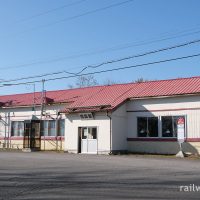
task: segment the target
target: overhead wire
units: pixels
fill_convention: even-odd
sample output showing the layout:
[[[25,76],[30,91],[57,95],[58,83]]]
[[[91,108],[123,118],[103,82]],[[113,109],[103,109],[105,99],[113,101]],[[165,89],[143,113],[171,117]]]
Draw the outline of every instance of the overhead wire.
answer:
[[[185,56],[173,58],[162,60],[151,62],[145,63],[134,65],[124,67],[120,67],[111,69],[103,70],[94,72],[90,72],[82,74],[73,75],[60,77],[46,79],[40,80],[30,81],[26,82],[22,82],[10,84],[5,85],[7,84],[0,85],[0,87],[13,86],[29,84],[34,83],[39,83],[43,81],[47,82],[48,81],[53,81],[58,80],[71,78],[76,77],[88,75],[92,75],[97,74],[109,72],[123,70],[127,69],[140,67],[145,66],[157,64],[169,62],[174,61],[185,59],[193,58],[195,57],[199,57],[200,55],[200,53],[199,53],[197,54],[196,54]]]
[[[58,62],[63,60],[79,58],[80,57],[86,56],[93,55],[101,53],[110,52],[114,51],[121,50],[128,48],[142,46],[146,45],[160,42],[168,40],[175,39],[181,37],[192,35],[200,33],[200,30],[197,31],[183,34],[171,36],[159,39],[151,40],[144,40],[137,43],[137,42],[133,44],[132,43],[119,46],[98,50],[93,52],[89,52],[67,56],[58,57],[53,59],[47,60],[43,60],[27,63],[16,65],[14,66],[0,67],[0,70],[7,70],[17,68],[28,67],[36,65],[40,65],[45,64]]]
[[[76,15],[62,19],[56,21],[51,23],[39,26],[32,28],[29,29],[22,32],[21,33],[25,32],[34,31],[39,29],[44,28],[57,24],[69,21],[82,17],[92,14],[106,10],[112,8],[120,6],[134,1],[135,0],[128,0],[121,2],[108,5],[109,6],[106,6],[92,10]]]
[[[47,10],[31,16],[24,18],[15,22],[18,22],[16,23],[28,21],[41,16],[46,15],[53,12],[69,7],[82,3],[88,0],[80,0],[78,1],[77,1],[63,5],[52,9]]]
[[[137,58],[153,54],[165,51],[169,51],[170,50],[187,46],[200,42],[200,39],[195,39],[197,40],[194,40],[179,44],[154,50],[145,52],[143,53],[136,54],[129,56],[117,59],[116,59],[105,61],[95,65],[89,65],[81,67],[82,69],[78,72],[75,73],[64,70],[55,72],[42,74],[33,76],[17,78],[17,79],[4,80],[0,80],[0,83],[17,82],[15,81],[24,80],[38,78],[44,77],[52,75],[56,75],[64,73],[73,75],[77,75],[81,73],[90,68],[94,69],[100,67],[104,65],[106,65],[110,64],[127,60],[135,58]]]

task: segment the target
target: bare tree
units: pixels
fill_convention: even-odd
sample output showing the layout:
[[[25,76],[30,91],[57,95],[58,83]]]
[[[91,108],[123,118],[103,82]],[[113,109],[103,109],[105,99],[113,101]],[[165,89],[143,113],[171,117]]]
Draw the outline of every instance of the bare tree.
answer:
[[[80,76],[78,77],[76,82],[76,86],[80,88],[93,86],[98,85],[98,83],[96,79],[91,75],[87,76]]]
[[[110,79],[106,79],[103,83],[103,85],[113,85],[121,82],[118,81],[115,81]]]
[[[68,84],[68,88],[71,89],[75,87],[71,84]]]
[[[138,83],[140,83],[148,81],[148,80],[141,77],[142,78],[139,78],[133,81],[133,82]]]

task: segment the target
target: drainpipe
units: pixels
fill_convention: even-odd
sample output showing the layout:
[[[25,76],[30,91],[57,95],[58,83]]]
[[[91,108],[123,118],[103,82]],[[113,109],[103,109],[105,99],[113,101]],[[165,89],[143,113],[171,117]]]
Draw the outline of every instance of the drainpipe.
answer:
[[[106,112],[108,119],[109,117],[110,123],[110,153],[108,154],[112,154],[112,123],[111,114],[110,116],[107,110],[107,114]]]
[[[8,135],[7,133],[8,137],[8,148],[11,148],[11,135],[10,122],[11,122],[10,119],[10,112],[8,112],[8,119],[7,123],[8,129]]]
[[[59,121],[59,117],[60,113],[58,112],[57,111],[56,122],[56,151],[58,151],[58,143],[59,129],[58,131],[59,126],[58,125]],[[60,145],[62,145],[61,142]]]
[[[4,121],[5,119],[4,128],[5,134],[4,138],[4,142],[5,148],[8,148],[7,141],[8,140],[7,135],[7,122],[6,124],[7,117],[5,112],[5,117]]]

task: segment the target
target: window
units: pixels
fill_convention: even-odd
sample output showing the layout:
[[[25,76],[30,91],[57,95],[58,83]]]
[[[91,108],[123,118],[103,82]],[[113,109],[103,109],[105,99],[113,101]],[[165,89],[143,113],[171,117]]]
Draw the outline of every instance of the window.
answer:
[[[48,136],[48,121],[41,121],[41,136]]]
[[[41,136],[56,136],[56,129],[55,120],[43,120],[45,121],[41,121]]]
[[[97,129],[95,128],[88,128],[88,139],[97,139]]]
[[[146,137],[147,135],[147,118],[143,117],[139,117],[137,120],[138,128],[138,136],[141,137]]]
[[[93,119],[93,114],[91,113],[81,113],[80,116],[80,118],[85,120],[92,119]]]
[[[56,121],[55,120],[51,120],[47,123],[49,123],[48,126],[48,135],[51,136],[56,136]]]
[[[95,127],[84,127],[82,128],[81,129],[82,135],[82,139],[97,139],[97,128]]]
[[[56,120],[44,120],[42,121],[41,122],[41,136],[56,136],[57,132],[56,134]],[[59,120],[58,121],[58,136],[64,136],[65,132],[65,120],[63,119]]]
[[[24,134],[24,122],[20,121],[12,121],[11,124],[11,136],[23,136]]]
[[[183,116],[163,116],[161,117],[162,125],[162,137],[177,137],[177,121],[179,117],[183,117],[185,120],[185,117]]]
[[[87,128],[82,128],[82,139],[87,139],[87,133],[88,135],[87,131]]]
[[[138,133],[138,137],[158,137],[158,118],[156,117],[138,117],[137,119]]]

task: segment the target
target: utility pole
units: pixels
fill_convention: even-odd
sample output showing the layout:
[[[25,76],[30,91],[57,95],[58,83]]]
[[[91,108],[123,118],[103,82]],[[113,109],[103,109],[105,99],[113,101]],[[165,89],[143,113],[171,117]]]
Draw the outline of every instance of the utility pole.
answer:
[[[7,139],[8,141],[7,130],[7,122],[6,124],[7,119],[6,112],[5,114],[5,121],[4,119],[5,123],[4,127],[5,129],[4,128],[5,133],[5,137],[3,138],[5,138],[4,143],[5,146],[3,147],[8,148],[8,144]]]
[[[36,115],[36,106],[35,103],[36,105],[35,92],[35,83],[33,83],[33,103],[34,115]]]
[[[44,89],[45,79],[42,79],[42,92],[41,105],[41,118],[42,120],[42,116],[44,115],[44,111],[45,97],[45,90]]]
[[[44,83],[45,85],[45,79],[42,79],[42,93],[41,106],[41,121],[44,114],[44,110],[45,96]],[[44,151],[45,149],[45,132],[43,132],[44,144]]]
[[[8,148],[11,148],[11,128],[10,124],[11,126],[10,116],[10,112],[8,112],[7,121],[8,131],[8,135],[7,133],[8,137]]]

